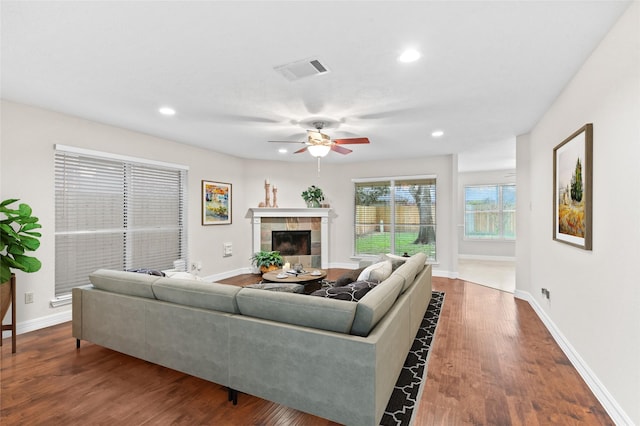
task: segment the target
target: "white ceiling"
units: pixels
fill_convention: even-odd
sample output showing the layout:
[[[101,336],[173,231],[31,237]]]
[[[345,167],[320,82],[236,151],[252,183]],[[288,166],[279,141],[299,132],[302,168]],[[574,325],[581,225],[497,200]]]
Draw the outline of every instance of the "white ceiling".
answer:
[[[4,99],[30,104],[245,158],[313,162],[309,154],[291,154],[298,146],[289,144],[289,154],[278,154],[279,145],[267,140],[301,140],[309,122],[319,116],[334,123],[326,132],[333,137],[369,136],[371,145],[352,145],[353,153],[346,156],[331,152],[323,161],[346,162],[459,153],[461,171],[515,168],[515,136],[529,132],[628,5],[630,1],[319,1],[126,1],[1,1],[1,92]],[[294,81],[285,80],[273,67],[311,57],[318,58],[331,72]],[[407,65],[395,59],[406,46],[422,51],[422,59]],[[166,104],[178,110],[174,117],[161,116],[156,110]],[[446,134],[437,140],[430,135],[438,128]]]

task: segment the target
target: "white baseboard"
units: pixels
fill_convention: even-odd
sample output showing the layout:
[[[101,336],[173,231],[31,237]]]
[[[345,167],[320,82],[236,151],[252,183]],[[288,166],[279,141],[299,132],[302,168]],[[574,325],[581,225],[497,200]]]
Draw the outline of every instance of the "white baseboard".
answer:
[[[457,279],[459,276],[458,272],[454,272],[441,270],[433,269],[432,272],[432,276],[435,277],[439,277],[453,279]]]
[[[515,262],[517,258],[508,256],[498,256],[478,255],[462,254],[458,254],[458,259],[468,260],[491,261],[502,261]]]
[[[204,277],[200,277],[205,281],[210,282],[215,282],[224,279],[230,278],[236,276],[236,275],[253,273],[252,268],[240,268],[238,269],[224,272],[219,274],[215,274]]]
[[[18,335],[29,332],[71,321],[72,317],[72,312],[70,308],[69,310],[38,318],[17,323],[16,326],[16,335]],[[6,338],[11,336],[10,331],[4,331],[1,338]]]
[[[530,293],[519,290],[515,290],[514,296],[529,303],[557,343],[602,405],[616,425],[620,426],[625,425],[633,426],[635,424],[625,412],[579,354],[562,333],[533,296]]]

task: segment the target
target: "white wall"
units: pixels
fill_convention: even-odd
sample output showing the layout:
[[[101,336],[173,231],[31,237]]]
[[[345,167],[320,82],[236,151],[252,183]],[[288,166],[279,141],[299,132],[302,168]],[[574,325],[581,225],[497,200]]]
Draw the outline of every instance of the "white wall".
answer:
[[[459,173],[458,184],[458,193],[456,214],[457,222],[458,252],[459,256],[463,257],[478,258],[515,258],[515,241],[499,240],[500,241],[482,240],[470,240],[464,238],[464,213],[465,204],[464,199],[465,195],[464,190],[465,186],[472,185],[480,185],[511,184],[516,182],[515,169],[509,170],[495,170],[479,172],[471,172]]]
[[[54,309],[49,307],[49,302],[54,296],[55,237],[54,160],[54,144],[61,144],[132,156],[189,165],[189,186],[188,215],[189,221],[188,244],[191,260],[201,260],[203,264],[202,276],[235,270],[248,266],[247,253],[250,249],[250,229],[242,225],[243,203],[234,203],[233,222],[242,224],[238,226],[201,226],[200,209],[200,185],[202,179],[232,182],[241,195],[244,184],[242,160],[193,147],[25,105],[2,101],[1,149],[2,153],[0,199],[17,198],[31,205],[43,228],[40,249],[34,254],[42,261],[43,267],[39,272],[30,274],[17,272],[18,291],[17,296],[18,302],[17,319],[18,325],[70,310],[69,306]],[[222,241],[232,241],[238,254],[228,258],[222,258]],[[34,304],[23,304],[24,292],[34,292]]]
[[[527,220],[530,231],[530,264],[518,266],[519,278],[530,268],[529,277],[517,281],[517,290],[529,293],[583,362],[586,370],[594,375],[594,381],[602,385],[604,397],[612,397],[619,410],[618,424],[640,423],[640,289],[637,266],[640,259],[640,180],[638,172],[640,157],[640,3],[634,2],[531,132],[529,143],[518,143],[518,150],[528,150],[528,155],[518,154],[518,161],[529,156],[529,178],[531,210],[529,215],[519,215],[518,222]],[[594,132],[593,167],[593,251],[586,251],[552,240],[552,149],[585,123],[593,123]],[[547,287],[551,293],[551,301],[541,298],[540,287]],[[518,263],[527,263],[529,259],[521,257],[518,249]],[[522,172],[518,163],[518,184]]]

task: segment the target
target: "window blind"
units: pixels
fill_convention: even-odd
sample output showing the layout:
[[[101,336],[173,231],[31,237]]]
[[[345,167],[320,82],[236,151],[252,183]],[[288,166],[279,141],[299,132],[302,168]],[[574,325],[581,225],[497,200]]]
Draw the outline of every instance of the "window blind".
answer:
[[[432,177],[405,177],[403,178],[390,178],[378,181],[370,180],[355,182],[355,255],[374,255],[386,253],[405,254],[411,255],[419,252],[425,252],[430,260],[436,259],[436,179]]]
[[[174,261],[185,258],[187,249],[186,232],[186,179],[187,171],[183,168],[174,168],[153,163],[148,164],[94,153],[88,154],[56,149],[55,154],[55,187],[56,215],[55,246],[56,256],[55,291],[56,297],[70,293],[73,287],[88,284],[88,274],[100,268],[123,270],[134,268],[171,269]]]

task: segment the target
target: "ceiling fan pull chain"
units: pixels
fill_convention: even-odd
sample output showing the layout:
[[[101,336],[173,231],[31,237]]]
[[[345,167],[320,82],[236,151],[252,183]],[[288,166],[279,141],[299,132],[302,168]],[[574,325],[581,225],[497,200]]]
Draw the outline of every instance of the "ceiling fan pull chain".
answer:
[[[317,176],[320,177],[320,157],[317,157]]]

